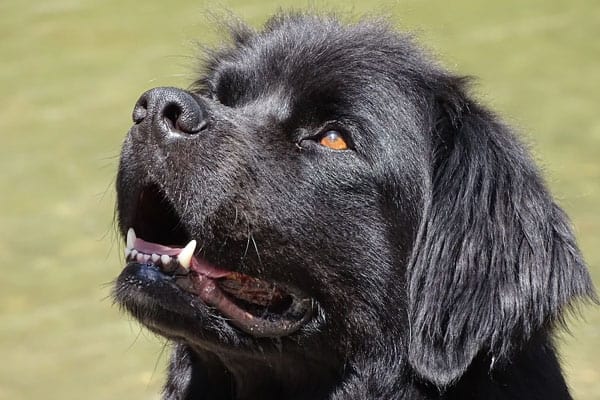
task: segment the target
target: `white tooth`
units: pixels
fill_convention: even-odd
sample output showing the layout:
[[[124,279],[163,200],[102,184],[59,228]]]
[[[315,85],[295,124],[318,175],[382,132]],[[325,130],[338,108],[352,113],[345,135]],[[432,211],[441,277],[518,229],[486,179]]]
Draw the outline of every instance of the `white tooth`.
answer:
[[[135,232],[133,228],[129,228],[128,232],[127,233],[127,242],[126,246],[131,249],[132,249],[136,246],[134,246],[136,238],[136,236]]]
[[[197,244],[196,240],[191,240],[183,249],[179,254],[177,258],[178,258],[179,263],[185,268],[189,268],[191,263],[191,260],[195,250]]]
[[[153,253],[151,256],[152,261],[155,263],[161,258],[158,254]]]
[[[151,256],[146,254],[143,256],[143,260],[146,264],[148,262]]]
[[[134,249],[131,252],[131,256],[132,258],[136,258],[136,257],[138,253],[138,251]]]
[[[144,255],[142,253],[138,253],[136,259],[139,263],[142,263],[144,259]]]
[[[171,261],[171,257],[167,255],[161,255],[160,258],[161,262],[163,265],[164,266],[168,265]]]
[[[131,249],[130,248],[126,248],[125,251],[125,259],[128,259],[131,253]]]

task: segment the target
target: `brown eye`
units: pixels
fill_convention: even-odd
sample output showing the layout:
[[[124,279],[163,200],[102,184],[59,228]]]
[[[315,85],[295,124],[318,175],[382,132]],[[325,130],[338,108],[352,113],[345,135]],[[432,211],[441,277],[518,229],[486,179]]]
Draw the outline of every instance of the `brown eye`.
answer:
[[[325,133],[319,140],[319,144],[334,150],[346,150],[349,148],[347,143],[341,133],[335,130],[330,130]]]

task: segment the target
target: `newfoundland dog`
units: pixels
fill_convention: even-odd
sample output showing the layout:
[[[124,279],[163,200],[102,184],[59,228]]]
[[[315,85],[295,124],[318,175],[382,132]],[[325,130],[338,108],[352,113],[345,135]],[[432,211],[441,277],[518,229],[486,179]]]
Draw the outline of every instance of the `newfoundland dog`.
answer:
[[[553,331],[563,325],[563,315],[580,299],[595,300],[594,290],[568,220],[552,198],[524,145],[497,116],[469,96],[466,78],[453,75],[436,64],[406,36],[393,31],[381,20],[346,24],[334,18],[303,14],[274,16],[260,32],[233,23],[231,44],[208,52],[205,69],[188,91],[169,87],[153,88],[142,95],[133,109],[134,124],[124,141],[117,180],[118,225],[126,243],[126,266],[116,281],[114,296],[119,305],[149,329],[171,340],[173,347],[164,399],[570,399],[553,343]]]

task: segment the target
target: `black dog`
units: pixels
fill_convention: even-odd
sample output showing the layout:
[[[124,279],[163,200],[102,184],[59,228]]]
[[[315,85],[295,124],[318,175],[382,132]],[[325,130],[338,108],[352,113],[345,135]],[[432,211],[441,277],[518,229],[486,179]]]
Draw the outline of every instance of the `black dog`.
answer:
[[[346,25],[332,18],[304,15],[275,16],[259,34],[243,27],[233,28],[233,45],[210,53],[205,72],[190,91],[160,87],[142,94],[133,112],[134,125],[124,143],[117,184],[119,225],[127,241],[127,265],[116,282],[115,297],[119,304],[151,330],[172,340],[175,346],[164,394],[166,399],[570,399],[552,343],[552,332],[563,323],[563,315],[576,299],[595,299],[592,284],[564,212],[553,201],[528,153],[509,128],[466,94],[466,80],[440,68],[404,37],[377,21]]]

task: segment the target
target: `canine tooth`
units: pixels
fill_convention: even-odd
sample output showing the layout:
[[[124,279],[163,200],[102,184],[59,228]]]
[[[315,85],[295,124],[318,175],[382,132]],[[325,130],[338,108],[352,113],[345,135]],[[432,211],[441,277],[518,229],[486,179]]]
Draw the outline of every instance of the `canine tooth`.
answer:
[[[161,262],[163,265],[164,266],[168,265],[171,261],[171,257],[167,255],[161,255],[160,258]]]
[[[132,258],[136,258],[136,257],[138,253],[138,251],[134,249],[131,252],[131,256]]]
[[[158,260],[162,259],[160,258],[162,257],[157,254],[153,253],[151,256],[151,258],[154,263],[158,262]]]
[[[126,246],[131,249],[133,249],[136,238],[136,236],[135,232],[133,228],[129,228],[127,234],[127,242]]]
[[[177,258],[180,264],[186,269],[190,267],[192,257],[194,253],[197,244],[196,240],[191,240],[183,249],[179,254]]]

